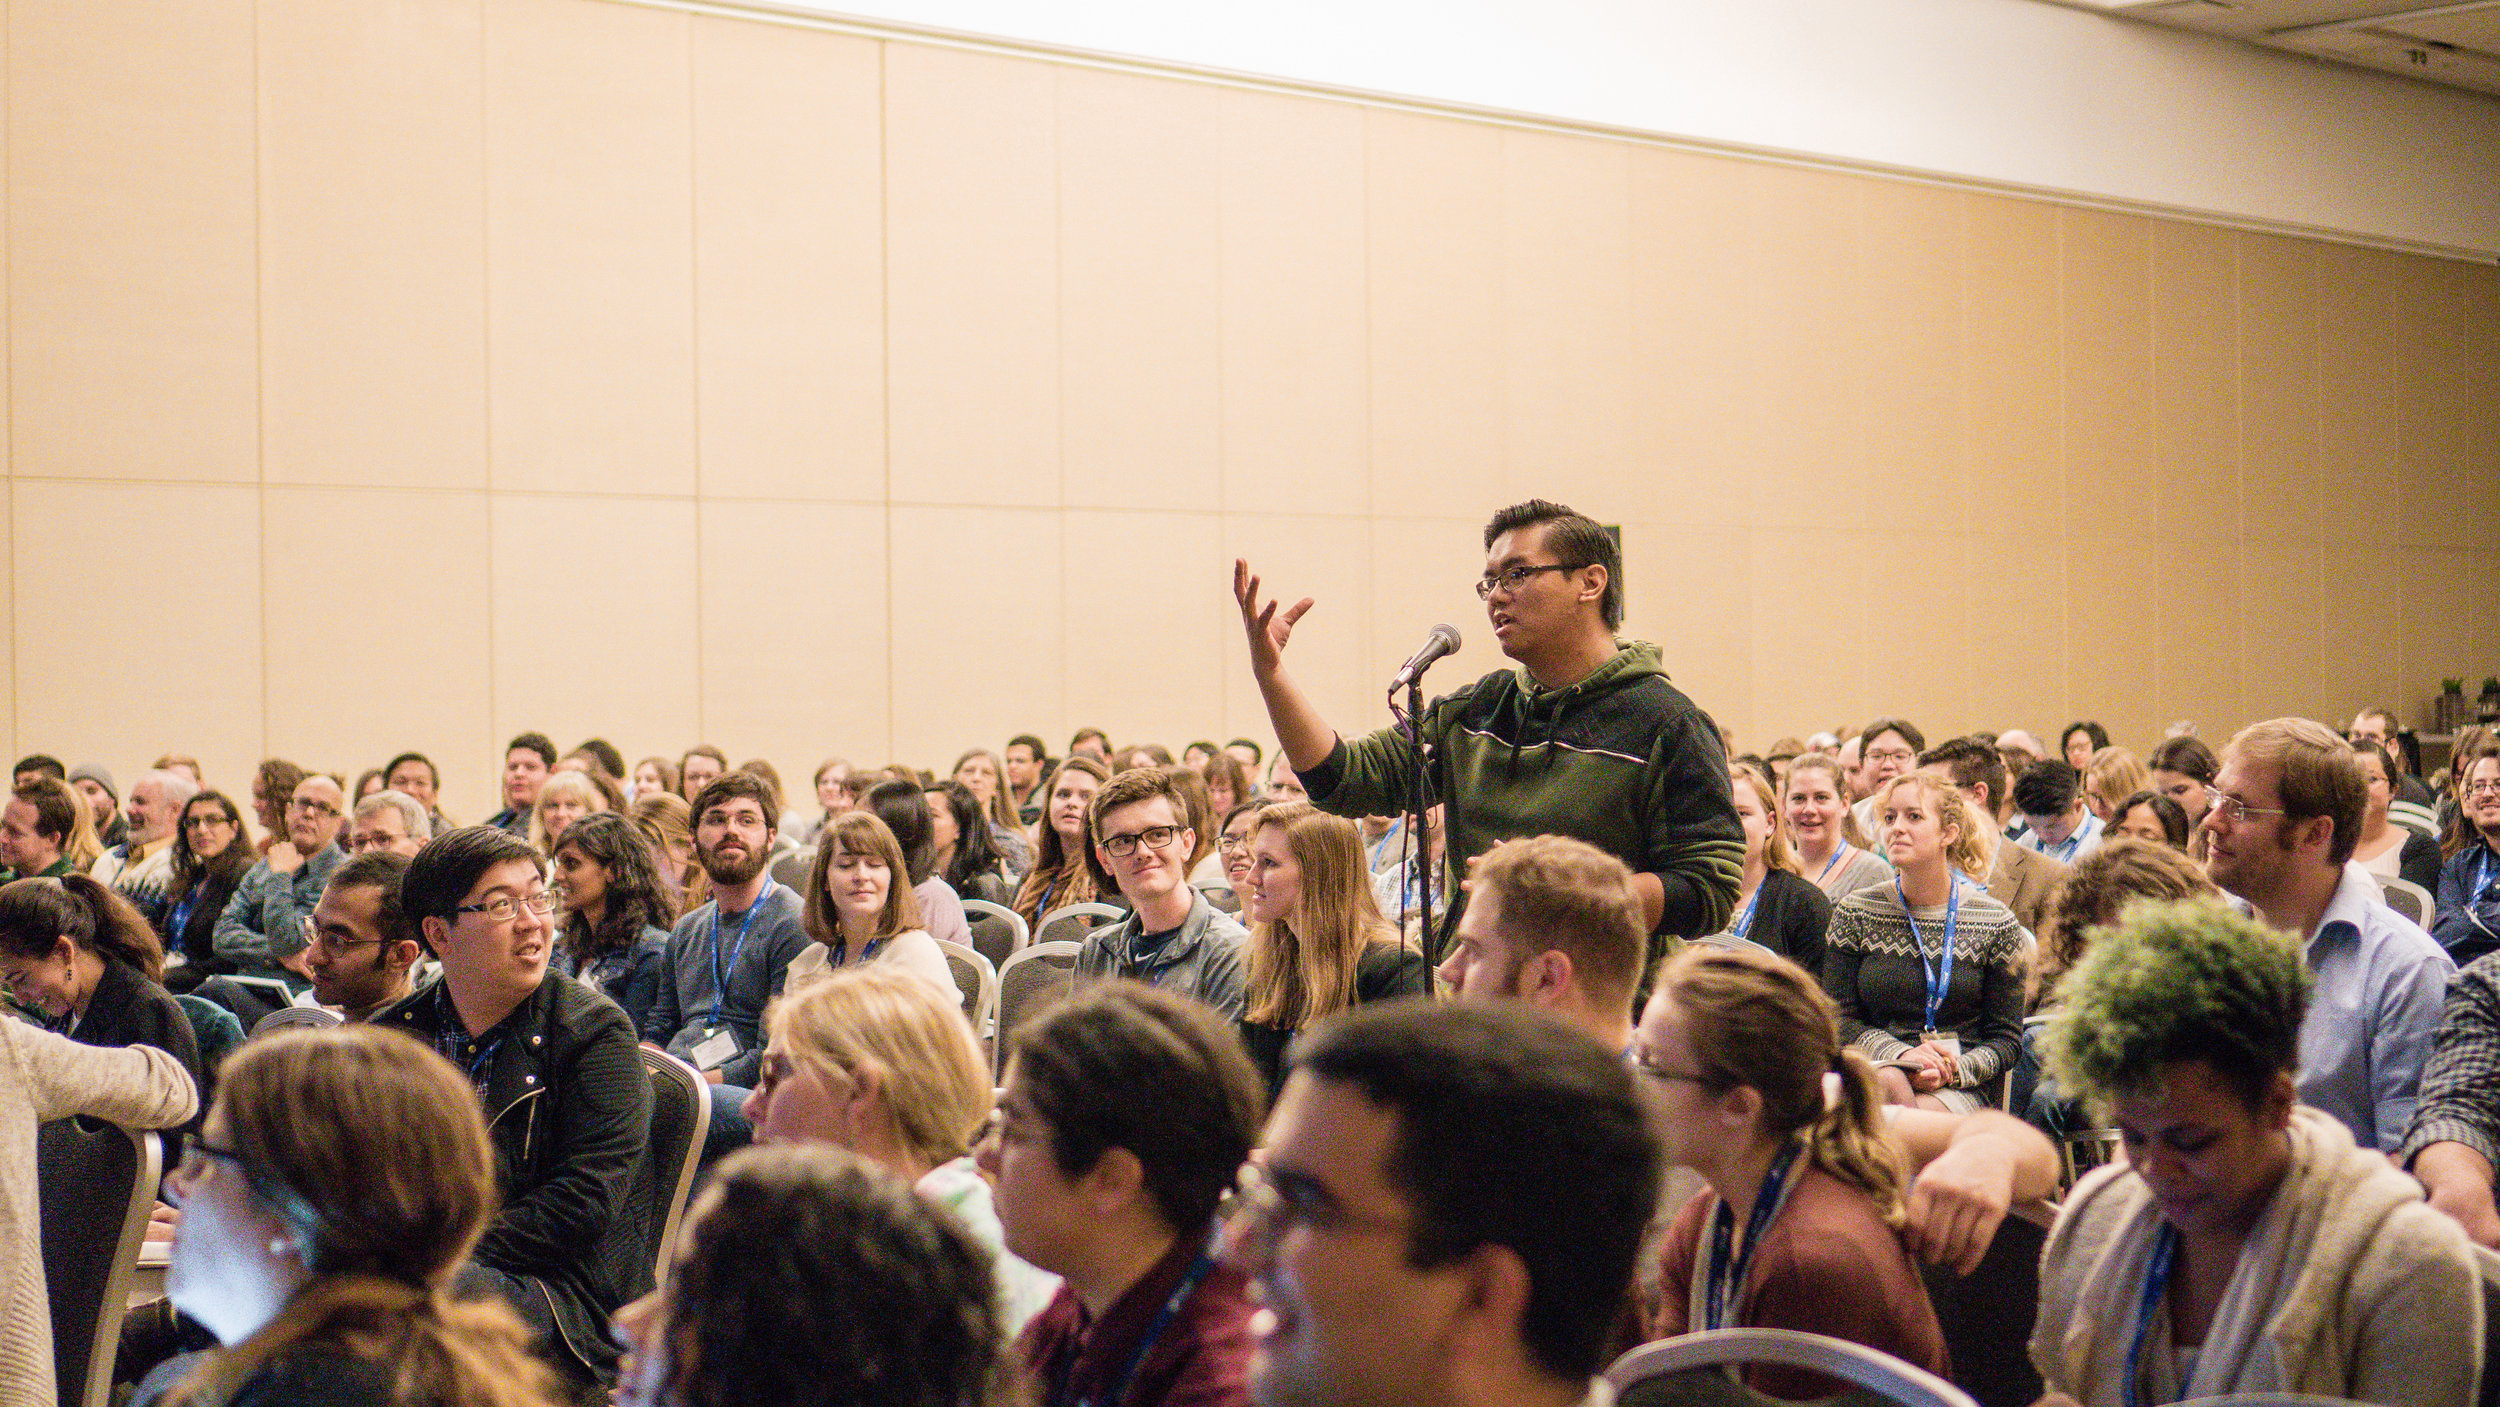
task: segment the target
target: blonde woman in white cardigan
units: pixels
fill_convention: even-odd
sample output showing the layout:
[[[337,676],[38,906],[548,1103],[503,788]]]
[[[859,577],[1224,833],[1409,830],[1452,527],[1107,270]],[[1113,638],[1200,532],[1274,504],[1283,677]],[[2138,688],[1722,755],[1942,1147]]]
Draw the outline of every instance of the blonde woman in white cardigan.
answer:
[[[2048,1038],[2051,1065],[2120,1129],[2129,1161],[2090,1173],[2067,1199],[2041,1259],[2041,1303],[2030,1351],[2052,1396],[2100,1407],[2131,1407],[2226,1395],[2284,1393],[2423,1407],[2463,1407],[2476,1401],[2483,1314],[2472,1249],[2462,1230],[2424,1202],[2419,1187],[2374,1151],[2358,1150],[2339,1121],[2294,1103],[2298,1035],[2312,984],[2292,939],[2206,900],[2132,907],[2113,930],[2095,931],[2088,954],[2060,987],[2064,1003]]]
[[[135,1128],[158,1129],[181,1125],[196,1112],[198,1095],[192,1080],[173,1056],[153,1046],[99,1047],[80,1044],[15,1019],[0,1018],[0,1403],[49,1407],[57,1400],[52,1331],[41,1256],[36,1136],[39,1124],[79,1114]]]

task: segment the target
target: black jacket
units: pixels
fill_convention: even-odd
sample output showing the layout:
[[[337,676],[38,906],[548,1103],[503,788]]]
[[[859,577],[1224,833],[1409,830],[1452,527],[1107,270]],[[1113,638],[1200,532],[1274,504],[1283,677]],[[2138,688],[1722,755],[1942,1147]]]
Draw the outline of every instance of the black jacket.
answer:
[[[67,1035],[76,1042],[103,1047],[154,1046],[174,1056],[203,1091],[207,1088],[196,1036],[186,1014],[168,991],[129,963],[107,955],[102,974],[81,1018]]]
[[[658,1234],[648,1142],[653,1097],[632,1024],[614,1003],[578,981],[552,972],[506,1023],[506,1035],[486,1066],[483,1099],[503,1206],[475,1252],[477,1262],[532,1283],[544,1294],[564,1352],[601,1381],[612,1379],[619,1351],[606,1327],[613,1311],[651,1289]],[[411,1031],[438,1049],[437,1038],[459,1021],[440,982],[377,1014],[374,1024]]]

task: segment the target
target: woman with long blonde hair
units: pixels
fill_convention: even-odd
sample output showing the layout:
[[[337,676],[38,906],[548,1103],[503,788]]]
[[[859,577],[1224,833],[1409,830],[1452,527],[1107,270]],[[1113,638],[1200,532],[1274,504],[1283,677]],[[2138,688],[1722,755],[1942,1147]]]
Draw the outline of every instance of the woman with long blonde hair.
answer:
[[[1090,806],[1094,795],[1111,777],[1107,767],[1088,756],[1073,756],[1060,763],[1043,788],[1043,817],[1038,828],[1035,861],[1018,890],[1014,908],[1033,927],[1049,912],[1077,903],[1118,901],[1116,891],[1107,898],[1088,861],[1091,846],[1088,837]]]
[[[1668,1158],[1700,1173],[1707,1187],[1680,1210],[1665,1236],[1653,1337],[1744,1327],[1801,1330],[1858,1342],[1944,1376],[1947,1369],[1944,1339],[1904,1236],[1909,1175],[1903,1151],[1884,1127],[1882,1094],[1870,1061],[1842,1044],[1835,1005],[1803,968],[1767,953],[1707,947],[1688,948],[1663,966],[1634,1040],[1634,1065],[1655,1084],[1660,1127]],[[1789,1370],[1755,1369],[1748,1379],[1757,1390],[1787,1398],[1825,1398],[1839,1386]]]
[[[166,1291],[171,1302],[214,1334],[224,1346],[196,1359],[174,1359],[141,1388],[135,1400],[181,1407],[222,1407],[235,1402],[369,1403],[400,1407],[541,1407],[554,1401],[553,1375],[531,1355],[521,1321],[498,1300],[455,1298],[452,1281],[488,1226],[497,1202],[492,1155],[474,1089],[450,1063],[416,1040],[369,1024],[285,1032],[247,1044],[227,1060],[202,1133],[168,1182],[183,1215],[172,1248]]]
[[[1832,904],[1821,888],[1801,875],[1773,789],[1763,773],[1747,766],[1730,769],[1734,805],[1747,842],[1740,888],[1726,933],[1734,938],[1758,944],[1817,973],[1820,969]]]
[[[1365,864],[1361,834],[1355,822],[1323,812],[1306,802],[1290,802],[1263,809],[1249,833],[1243,917],[1250,919],[1241,1032],[1272,1093],[1281,1087],[1285,1046],[1309,1022],[1356,1004],[1431,992],[1432,968],[1420,949],[1401,946],[1396,929],[1380,913]]]

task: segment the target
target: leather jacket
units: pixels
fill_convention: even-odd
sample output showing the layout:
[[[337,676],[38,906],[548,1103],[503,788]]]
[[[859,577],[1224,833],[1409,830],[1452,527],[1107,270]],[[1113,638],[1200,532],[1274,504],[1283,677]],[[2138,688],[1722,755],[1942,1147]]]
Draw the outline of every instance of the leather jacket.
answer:
[[[652,1114],[651,1085],[631,1022],[613,1002],[578,981],[550,971],[533,994],[501,1024],[501,1043],[485,1055],[483,1101],[502,1205],[473,1255],[478,1262],[528,1283],[544,1296],[561,1344],[549,1344],[601,1382],[612,1380],[620,1351],[607,1329],[611,1313],[652,1288],[658,1230],[648,1136]],[[442,982],[377,1014],[375,1024],[409,1030],[440,1050],[437,1038],[458,1022]]]

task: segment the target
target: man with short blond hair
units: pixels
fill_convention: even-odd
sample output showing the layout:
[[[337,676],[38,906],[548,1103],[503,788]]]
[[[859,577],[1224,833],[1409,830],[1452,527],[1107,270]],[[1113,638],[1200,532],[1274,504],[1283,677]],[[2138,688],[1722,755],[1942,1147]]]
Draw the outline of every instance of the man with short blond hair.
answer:
[[[1647,945],[1643,914],[1628,865],[1592,845],[1569,837],[1546,835],[1499,843],[1469,865],[1468,900],[1438,975],[1451,994],[1462,1001],[1512,999],[1550,1011],[1614,1050],[1628,1050],[1632,1040],[1632,1005]]]

